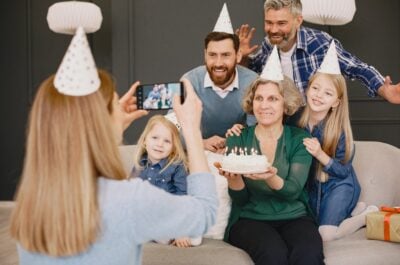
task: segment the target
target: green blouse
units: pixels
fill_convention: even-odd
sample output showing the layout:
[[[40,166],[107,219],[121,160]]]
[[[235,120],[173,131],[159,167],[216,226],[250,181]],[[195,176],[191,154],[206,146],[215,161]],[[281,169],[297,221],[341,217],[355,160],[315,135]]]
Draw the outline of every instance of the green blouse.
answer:
[[[309,215],[308,198],[305,189],[305,184],[307,180],[312,158],[303,145],[303,139],[310,136],[307,132],[302,129],[285,125],[283,132],[278,141],[273,166],[277,168],[278,174],[285,182],[281,190],[273,190],[262,180],[254,180],[243,177],[245,187],[241,190],[237,191],[229,189],[229,194],[232,200],[232,208],[225,234],[225,240],[229,239],[229,231],[233,224],[240,218],[245,218],[257,220],[287,220]],[[259,155],[261,152],[259,142],[255,135],[255,126],[244,128],[239,136],[234,136],[227,138],[226,144],[228,148],[228,153],[235,147],[250,150],[255,149]]]

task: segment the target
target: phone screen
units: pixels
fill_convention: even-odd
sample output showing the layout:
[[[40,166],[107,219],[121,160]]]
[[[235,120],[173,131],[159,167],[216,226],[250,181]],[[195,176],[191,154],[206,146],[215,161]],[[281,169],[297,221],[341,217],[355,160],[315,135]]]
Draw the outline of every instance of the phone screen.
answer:
[[[183,84],[180,82],[169,82],[167,83],[147,84],[139,86],[136,93],[137,101],[138,109],[154,110],[172,109],[172,102],[174,95],[179,95],[182,103],[184,98],[183,88]]]

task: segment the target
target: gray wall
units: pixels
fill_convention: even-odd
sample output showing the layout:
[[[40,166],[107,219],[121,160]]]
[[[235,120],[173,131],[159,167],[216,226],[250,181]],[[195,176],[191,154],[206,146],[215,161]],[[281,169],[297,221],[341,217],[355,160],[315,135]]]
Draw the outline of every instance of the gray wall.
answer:
[[[0,2],[0,33],[1,37],[0,48],[0,70],[2,85],[0,90],[1,96],[1,126],[0,200],[11,199],[13,195],[21,173],[23,160],[25,140],[25,133],[29,109],[38,86],[46,77],[55,72],[72,37],[51,32],[47,25],[46,17],[48,7],[57,1],[41,0],[6,0]],[[111,22],[110,1],[99,1],[98,5],[103,9],[104,20],[102,29],[98,33],[89,35],[88,38],[93,47],[93,51],[99,66],[111,70]]]
[[[203,63],[203,38],[213,27],[223,3],[227,2],[234,28],[245,22],[257,28],[254,44],[260,43],[263,37],[263,21],[262,0],[217,0],[200,1],[176,0],[160,1],[154,0],[98,0],[94,2],[102,8],[104,18],[101,30],[88,36],[93,49],[97,65],[111,71],[117,79],[120,94],[124,92],[134,80],[139,80],[143,83],[177,80],[186,71]],[[0,46],[0,71],[2,80],[1,99],[1,122],[2,126],[1,149],[1,157],[0,200],[12,199],[21,170],[24,151],[25,131],[28,113],[36,89],[42,80],[55,71],[72,37],[53,33],[48,29],[46,18],[48,6],[57,1],[43,0],[0,0],[0,32],[2,39]],[[340,40],[347,50],[355,54],[361,59],[373,65],[385,75],[390,75],[395,83],[399,82],[400,40],[400,3],[396,0],[358,0],[356,16],[352,22],[344,26],[329,27],[311,25],[330,32]],[[352,124],[356,140],[370,140],[386,142],[400,147],[400,106],[391,105],[379,98],[370,99],[366,95],[366,89],[357,82],[348,81],[349,88]],[[148,118],[144,118],[128,128],[125,137],[127,143],[134,143]]]

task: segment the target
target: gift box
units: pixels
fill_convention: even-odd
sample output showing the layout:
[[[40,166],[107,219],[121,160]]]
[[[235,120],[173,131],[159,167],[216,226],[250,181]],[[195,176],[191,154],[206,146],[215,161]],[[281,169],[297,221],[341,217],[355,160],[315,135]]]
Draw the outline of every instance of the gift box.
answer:
[[[366,235],[368,239],[374,239],[395,242],[400,242],[400,207],[390,207],[382,206],[380,211],[368,213],[366,216]]]

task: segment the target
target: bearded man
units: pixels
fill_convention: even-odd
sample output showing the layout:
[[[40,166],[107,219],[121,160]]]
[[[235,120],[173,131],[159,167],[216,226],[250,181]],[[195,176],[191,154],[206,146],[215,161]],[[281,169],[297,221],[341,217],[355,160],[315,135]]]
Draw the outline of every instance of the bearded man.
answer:
[[[242,108],[242,101],[245,90],[258,76],[256,73],[237,64],[241,61],[241,53],[239,50],[240,41],[237,35],[224,32],[214,32],[208,34],[205,39],[205,48],[204,53],[205,61],[205,65],[197,67],[186,73],[183,77],[189,80],[193,86],[198,96],[202,100],[203,108],[201,126],[204,148],[209,151],[222,153],[225,148],[225,134],[234,124],[253,125],[255,121],[254,117],[246,114]]]

